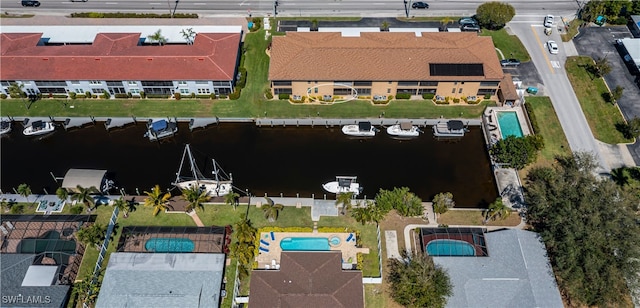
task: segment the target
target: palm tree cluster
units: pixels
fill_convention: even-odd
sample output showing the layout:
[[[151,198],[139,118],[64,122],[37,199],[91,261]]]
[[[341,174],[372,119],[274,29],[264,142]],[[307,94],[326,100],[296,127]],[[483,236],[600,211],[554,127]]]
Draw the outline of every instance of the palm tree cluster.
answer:
[[[257,229],[253,227],[250,221],[245,214],[241,214],[241,220],[234,225],[234,231],[235,241],[231,246],[231,253],[233,257],[237,258],[239,265],[238,272],[240,279],[248,276],[252,266],[256,248],[256,237]]]
[[[279,213],[284,207],[282,204],[276,204],[271,198],[265,197],[266,201],[267,202],[260,207],[263,211],[265,219],[266,219],[271,223],[275,222],[277,220]]]
[[[105,225],[96,223],[91,225],[82,227],[76,234],[77,239],[81,242],[88,246],[93,246],[97,249],[100,249],[100,246],[105,239],[106,235],[107,228]]]
[[[511,209],[506,205],[504,203],[501,197],[498,197],[494,202],[490,204],[488,208],[485,212],[485,220],[482,222],[485,224],[490,220],[494,220],[499,219],[503,220],[509,217],[511,213]]]
[[[196,186],[192,186],[182,190],[182,198],[189,203],[188,204],[185,210],[189,212],[197,208],[199,208],[204,211],[203,203],[209,200],[209,196],[207,191],[203,190]]]
[[[367,200],[364,207],[359,205],[352,210],[351,216],[357,221],[364,225],[368,223],[374,223],[377,225],[380,221],[384,219],[385,214],[386,214],[384,210],[374,202],[371,200]]]
[[[158,213],[162,211],[166,211],[169,199],[171,198],[171,194],[169,192],[163,193],[160,188],[159,185],[155,185],[150,192],[144,191],[147,196],[144,202],[144,206],[150,206],[154,208],[153,216],[157,216]]]

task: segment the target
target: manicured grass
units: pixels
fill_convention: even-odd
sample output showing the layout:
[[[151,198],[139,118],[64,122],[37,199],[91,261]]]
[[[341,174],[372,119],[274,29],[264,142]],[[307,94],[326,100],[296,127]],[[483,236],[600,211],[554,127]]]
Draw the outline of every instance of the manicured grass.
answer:
[[[539,134],[543,137],[545,145],[536,164],[549,165],[554,161],[554,157],[558,155],[570,155],[571,151],[565,135],[549,97],[542,97],[528,96],[526,99],[526,108],[532,111],[538,124]]]
[[[520,218],[516,212],[512,212],[511,215],[504,220],[489,221],[486,225],[481,224],[484,220],[483,211],[479,210],[458,210],[452,209],[443,214],[438,217],[438,224],[453,225],[463,225],[486,226],[517,226],[520,222]]]
[[[481,36],[491,36],[493,40],[495,47],[501,50],[505,57],[506,58],[514,58],[518,59],[522,62],[526,62],[530,61],[530,57],[524,46],[517,36],[508,34],[504,28],[499,30],[492,30],[482,29]]]
[[[364,284],[365,294],[365,307],[370,308],[382,308],[386,307],[385,304],[386,299],[385,298],[386,295],[383,289],[382,284]]]
[[[310,21],[314,20],[321,21],[353,21],[357,22],[363,19],[360,17],[279,17],[275,20],[285,20],[306,21]],[[276,23],[271,23],[274,24]]]
[[[625,122],[618,107],[604,100],[603,95],[609,92],[602,78],[597,78],[587,70],[594,62],[590,57],[580,56],[577,57],[568,57],[565,66],[566,71],[584,113],[595,138],[603,142],[610,144],[626,143],[633,142],[633,140],[624,138],[622,134],[615,128],[615,124]]]
[[[249,217],[254,227],[258,228],[270,226],[287,227],[312,227],[313,223],[311,220],[311,211],[310,207],[304,207],[300,209],[288,206],[280,211],[277,221],[273,223],[269,223],[264,217],[263,211],[255,206],[255,202],[264,202],[264,199],[259,197],[252,197],[252,205],[249,209]],[[205,211],[198,210],[198,215],[203,223],[207,226],[215,225],[218,226],[232,225],[240,220],[240,215],[246,213],[247,205],[241,205],[234,211],[232,207],[228,205],[217,205],[205,205]]]
[[[235,284],[235,274],[237,269],[236,264],[236,259],[231,257],[229,265],[226,266],[225,271],[225,276],[227,280],[225,288],[227,295],[221,302],[221,308],[231,308],[233,300],[233,291]]]
[[[578,33],[579,28],[583,23],[583,21],[579,19],[574,19],[570,21],[568,31],[565,33],[561,34],[561,37],[563,42],[567,42],[573,39]]]

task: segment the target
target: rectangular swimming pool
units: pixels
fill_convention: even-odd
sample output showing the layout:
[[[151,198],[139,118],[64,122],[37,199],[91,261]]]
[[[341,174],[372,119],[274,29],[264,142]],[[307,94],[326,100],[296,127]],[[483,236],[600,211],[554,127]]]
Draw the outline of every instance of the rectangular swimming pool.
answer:
[[[193,241],[187,238],[151,238],[145,242],[145,250],[158,253],[186,253],[193,252],[195,248],[195,245]]]
[[[280,246],[283,251],[326,251],[330,250],[329,240],[324,237],[288,237],[280,240]]]
[[[509,136],[523,137],[524,135],[516,112],[509,111],[509,112],[497,112],[497,118],[503,140]]]

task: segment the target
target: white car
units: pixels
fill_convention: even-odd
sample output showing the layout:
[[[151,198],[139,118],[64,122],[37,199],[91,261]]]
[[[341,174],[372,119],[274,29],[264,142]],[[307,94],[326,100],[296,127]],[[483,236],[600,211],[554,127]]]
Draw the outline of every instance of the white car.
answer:
[[[554,16],[552,15],[546,15],[544,19],[544,27],[545,27],[549,28],[553,26],[554,18]]]
[[[551,54],[558,54],[558,50],[559,51],[557,43],[554,41],[551,40],[546,43],[548,49]]]

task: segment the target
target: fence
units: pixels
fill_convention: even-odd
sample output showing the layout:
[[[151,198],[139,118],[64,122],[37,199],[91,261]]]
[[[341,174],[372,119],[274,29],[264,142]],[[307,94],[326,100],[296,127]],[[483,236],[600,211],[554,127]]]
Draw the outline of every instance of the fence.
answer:
[[[111,235],[113,232],[118,217],[119,211],[118,207],[114,207],[105,236],[105,238],[101,247],[96,264],[94,268],[92,279],[92,284],[96,283],[101,269],[102,269],[102,263],[106,254],[109,244]],[[85,303],[83,303],[83,308],[88,308],[89,306]],[[89,298],[89,296],[86,297]]]
[[[383,270],[382,257],[381,234],[379,225],[376,226],[377,230],[378,251],[379,261],[379,267],[380,277],[363,277],[363,283],[366,284],[381,284],[383,279],[383,274],[382,268]]]

